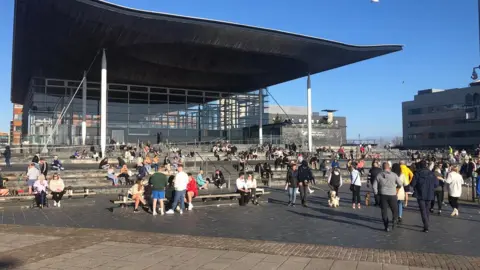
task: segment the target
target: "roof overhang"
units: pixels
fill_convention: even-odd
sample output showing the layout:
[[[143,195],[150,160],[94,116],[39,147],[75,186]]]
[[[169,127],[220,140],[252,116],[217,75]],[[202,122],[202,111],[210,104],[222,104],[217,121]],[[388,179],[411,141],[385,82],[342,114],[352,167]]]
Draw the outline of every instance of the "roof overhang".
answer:
[[[255,90],[375,57],[402,50],[402,45],[356,46],[290,33],[223,22],[159,13],[136,10],[97,0],[15,0],[11,101],[23,104],[30,78],[35,76],[72,79],[80,79],[99,50],[106,47],[108,63],[108,80],[112,82],[228,92],[243,92]],[[88,75],[89,80],[100,81],[100,62],[98,57]]]

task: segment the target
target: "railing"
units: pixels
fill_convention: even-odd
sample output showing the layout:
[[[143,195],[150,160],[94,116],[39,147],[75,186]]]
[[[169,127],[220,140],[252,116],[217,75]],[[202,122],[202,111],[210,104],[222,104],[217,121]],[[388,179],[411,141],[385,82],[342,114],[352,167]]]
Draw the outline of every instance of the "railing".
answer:
[[[207,171],[208,161],[203,158],[200,154],[199,152],[195,152],[196,155],[201,159],[202,163],[201,168],[204,168],[206,173]]]

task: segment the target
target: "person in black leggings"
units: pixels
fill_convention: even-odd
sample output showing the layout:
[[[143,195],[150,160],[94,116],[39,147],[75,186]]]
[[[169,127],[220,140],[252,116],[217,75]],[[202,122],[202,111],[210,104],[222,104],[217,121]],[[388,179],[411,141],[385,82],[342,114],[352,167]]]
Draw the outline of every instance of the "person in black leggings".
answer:
[[[352,206],[354,210],[356,207],[361,208],[361,200],[360,196],[361,184],[361,178],[360,174],[356,169],[356,163],[352,163],[350,167],[349,168],[351,176],[351,181],[352,201]]]

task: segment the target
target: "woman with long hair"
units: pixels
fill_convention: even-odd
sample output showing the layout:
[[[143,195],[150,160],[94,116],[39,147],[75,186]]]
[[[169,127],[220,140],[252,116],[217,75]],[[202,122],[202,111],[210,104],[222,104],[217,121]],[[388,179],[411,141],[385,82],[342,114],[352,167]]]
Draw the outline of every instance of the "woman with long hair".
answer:
[[[143,197],[144,191],[144,187],[142,184],[142,180],[140,179],[138,179],[135,184],[131,187],[128,193],[130,198],[135,201],[134,213],[138,213],[139,212],[138,208],[141,201],[143,205],[146,205],[146,203]]]
[[[407,184],[406,175],[403,174],[401,169],[401,165],[398,163],[396,163],[392,165],[392,167],[391,171],[397,175],[400,179],[402,186],[400,187],[397,186],[397,196],[398,216],[398,223],[402,222],[403,209],[404,203],[406,203],[407,198],[406,193],[404,188]]]
[[[64,190],[65,186],[64,182],[57,173],[54,173],[51,180],[50,179],[49,187],[51,191],[52,197],[54,201],[54,206],[60,207],[61,205],[60,203],[62,198],[64,194]]]

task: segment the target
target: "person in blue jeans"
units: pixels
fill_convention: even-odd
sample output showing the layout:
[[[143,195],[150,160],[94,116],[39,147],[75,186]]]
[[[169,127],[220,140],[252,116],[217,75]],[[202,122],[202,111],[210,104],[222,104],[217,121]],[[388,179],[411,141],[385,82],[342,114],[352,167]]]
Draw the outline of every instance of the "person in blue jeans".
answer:
[[[298,187],[298,175],[297,164],[293,163],[287,173],[286,185],[284,189],[288,191],[289,199],[288,206],[290,206],[294,207],[295,205],[296,198],[296,194]]]
[[[178,164],[178,169],[177,167],[178,172],[176,175],[174,179],[174,187],[175,191],[174,198],[172,205],[172,208],[165,213],[168,214],[174,214],[175,209],[179,204],[180,208],[179,213],[182,214],[185,208],[185,206],[184,202],[187,185],[189,181],[189,178],[187,174],[183,170],[183,166],[182,164]]]

